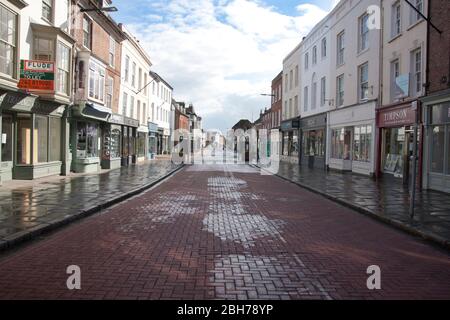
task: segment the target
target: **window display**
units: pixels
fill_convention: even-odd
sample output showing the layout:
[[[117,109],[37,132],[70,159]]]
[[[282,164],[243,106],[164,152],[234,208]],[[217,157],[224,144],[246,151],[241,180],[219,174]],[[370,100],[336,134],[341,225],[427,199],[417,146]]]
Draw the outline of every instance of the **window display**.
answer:
[[[77,158],[81,159],[86,158],[91,158],[98,157],[98,125],[93,123],[79,122],[77,124]]]
[[[3,162],[7,162],[12,161],[12,146],[13,142],[12,135],[13,131],[12,130],[12,117],[9,115],[3,114],[2,119],[2,128],[1,143],[0,141],[2,147],[1,160]]]
[[[33,153],[35,157],[34,161],[40,163],[44,163],[48,162],[48,118],[43,116],[36,116],[35,119],[34,142],[35,152]],[[37,158],[36,155],[36,150],[37,152]]]
[[[434,173],[439,173],[444,174],[444,167],[445,145],[445,126],[441,125],[442,126],[434,126],[432,130],[432,136],[431,159],[431,171]]]
[[[312,156],[323,157],[325,153],[325,148],[324,137],[325,135],[324,130],[310,130],[312,131],[308,131],[304,132],[303,141],[303,154],[306,156]]]
[[[31,120],[31,115],[20,115],[17,120],[17,164],[22,165],[31,165],[31,129],[32,125]]]
[[[138,149],[138,154],[137,152],[138,157],[144,157],[145,155],[145,145],[146,137],[145,133],[138,133],[138,139],[137,143]]]
[[[354,128],[354,132],[353,155],[353,160],[356,161],[366,162],[370,162],[371,151],[372,139],[372,125],[367,125],[369,126],[363,125],[365,126],[359,126]]]
[[[403,177],[404,163],[403,158],[405,154],[405,127],[400,128],[384,129],[384,172],[390,173],[395,175],[398,177]]]
[[[49,118],[50,130],[50,135],[49,139],[50,143],[50,150],[49,154],[50,156],[49,161],[61,161],[61,119],[59,118]]]

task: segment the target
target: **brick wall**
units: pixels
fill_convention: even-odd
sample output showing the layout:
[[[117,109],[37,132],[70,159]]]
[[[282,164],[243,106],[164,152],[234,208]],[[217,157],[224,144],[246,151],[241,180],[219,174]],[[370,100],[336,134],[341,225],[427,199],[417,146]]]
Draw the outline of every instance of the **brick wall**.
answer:
[[[432,0],[430,3],[430,18],[433,24],[443,32],[440,34],[429,24],[429,43],[430,47],[429,54],[429,67],[428,80],[430,84],[429,93],[447,89],[450,88],[450,0]],[[446,81],[444,81],[443,77],[446,77]]]

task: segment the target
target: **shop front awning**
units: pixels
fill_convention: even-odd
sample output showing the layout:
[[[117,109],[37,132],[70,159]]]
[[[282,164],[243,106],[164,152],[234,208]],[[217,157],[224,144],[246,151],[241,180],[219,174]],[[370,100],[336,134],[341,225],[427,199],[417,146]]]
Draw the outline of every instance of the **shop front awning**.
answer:
[[[17,92],[2,90],[0,90],[0,111],[8,111],[23,112],[40,114],[47,115],[62,115],[65,109],[65,106],[55,102],[43,100],[39,99],[39,97],[35,95],[31,95],[23,92]]]
[[[105,107],[97,104],[91,103],[87,103],[83,105],[75,105],[73,108],[73,115],[81,117],[100,121],[104,122],[108,122],[109,119],[112,113],[111,109]]]

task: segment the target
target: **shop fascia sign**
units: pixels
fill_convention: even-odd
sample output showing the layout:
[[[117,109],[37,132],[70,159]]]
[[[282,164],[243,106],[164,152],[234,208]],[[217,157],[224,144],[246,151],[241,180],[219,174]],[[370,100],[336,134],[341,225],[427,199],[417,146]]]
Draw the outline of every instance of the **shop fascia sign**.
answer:
[[[55,63],[50,61],[26,60],[21,60],[20,75],[20,79],[18,87],[21,89],[33,91],[54,91],[55,69]]]
[[[414,118],[415,112],[413,108],[411,107],[405,107],[405,108],[388,111],[381,114],[381,122],[380,124],[384,126],[389,125],[406,125],[410,124],[414,122]]]

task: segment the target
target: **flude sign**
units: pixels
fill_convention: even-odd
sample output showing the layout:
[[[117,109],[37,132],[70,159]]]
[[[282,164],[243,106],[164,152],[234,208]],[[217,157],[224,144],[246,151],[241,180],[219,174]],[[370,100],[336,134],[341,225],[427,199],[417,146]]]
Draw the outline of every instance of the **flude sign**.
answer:
[[[21,60],[21,62],[19,88],[22,89],[34,91],[54,91],[55,67],[55,63],[49,61],[27,60]]]

